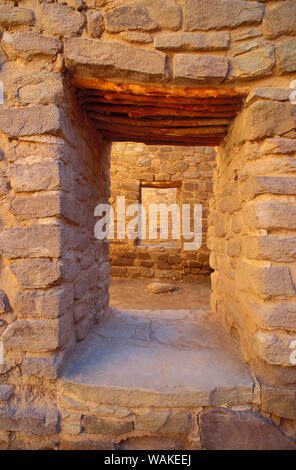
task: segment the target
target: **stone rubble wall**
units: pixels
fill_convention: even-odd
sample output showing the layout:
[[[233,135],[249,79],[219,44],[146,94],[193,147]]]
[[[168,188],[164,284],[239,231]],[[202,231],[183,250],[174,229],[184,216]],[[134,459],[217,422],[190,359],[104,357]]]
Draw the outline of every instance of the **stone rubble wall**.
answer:
[[[61,373],[64,362],[74,349],[76,342],[84,340],[92,326],[105,314],[109,300],[109,260],[108,245],[94,238],[94,207],[101,201],[107,201],[109,196],[109,145],[98,137],[81,116],[65,78],[63,60],[59,52],[61,45],[59,39],[35,35],[33,39],[30,34],[20,45],[24,53],[5,57],[1,49],[1,63],[0,78],[4,93],[4,105],[0,105],[0,174],[1,220],[0,247],[1,259],[0,282],[0,340],[4,350],[4,363],[0,365],[0,447],[27,448],[55,448],[60,420],[56,405],[57,378]],[[24,38],[35,16],[30,10],[14,7],[0,4],[0,28],[14,30]]]
[[[154,407],[136,406],[114,406],[114,401],[111,393],[104,403],[91,402],[91,391],[87,394],[89,399],[83,401],[76,396],[74,390],[62,387],[59,394],[58,402],[61,415],[61,425],[60,448],[64,450],[133,450],[137,449],[172,450],[206,450],[265,450],[296,450],[296,445],[291,436],[295,436],[295,432],[293,422],[278,417],[260,410],[258,403],[258,391],[248,398],[245,393],[245,404],[239,394],[225,405],[223,394],[219,393],[209,406],[175,407],[164,408],[156,403]]]
[[[273,414],[273,420],[295,438],[295,369],[289,362],[291,341],[295,339],[295,262],[294,251],[295,225],[295,109],[289,103],[289,85],[296,73],[296,1],[292,0],[258,2],[242,0],[142,0],[136,5],[119,0],[68,0],[60,1],[24,0],[0,0],[0,98],[4,94],[4,105],[0,104],[0,195],[1,251],[0,340],[4,343],[5,363],[0,366],[0,440],[2,448],[59,448],[61,415],[57,407],[57,377],[77,340],[83,339],[104,310],[108,300],[107,290],[109,265],[107,248],[93,239],[93,210],[95,205],[109,198],[109,147],[90,129],[71,98],[68,76],[74,74],[145,84],[233,87],[249,95],[247,106],[236,120],[225,144],[218,152],[212,211],[217,215],[210,217],[209,247],[213,252],[210,265],[214,268],[212,306],[239,341],[247,360],[255,369],[262,386],[260,411]],[[92,288],[84,291],[86,276]]]
[[[4,63],[7,57],[13,60],[20,58],[29,59],[34,56],[46,55],[53,58],[59,51],[63,51],[68,69],[77,74],[88,74],[94,76],[150,82],[169,82],[188,86],[234,84],[249,87],[250,80],[273,84],[269,77],[278,76],[278,83],[287,83],[287,75],[296,71],[295,55],[296,43],[296,0],[271,1],[222,0],[143,0],[136,3],[119,0],[23,0],[19,2],[12,0],[0,0],[0,26],[3,32],[0,53],[0,63]]]
[[[296,139],[295,130],[296,108],[288,99],[281,101],[282,89],[266,89],[265,98],[258,92],[248,99],[245,108],[233,123],[225,144],[217,150],[217,164],[214,175],[214,189],[210,204],[208,244],[211,251],[210,264],[215,271],[212,275],[212,308],[221,318],[235,339],[238,339],[246,359],[254,370],[262,386],[261,397],[262,409],[288,419],[295,420],[295,390],[296,370],[291,361],[291,343],[296,339],[295,306],[296,283],[295,272],[296,265],[295,248],[295,191],[296,187],[295,170]]]
[[[165,246],[158,246],[136,243],[132,240],[115,240],[110,242],[111,274],[115,276],[134,278],[142,277],[147,278],[172,279],[193,279],[210,273],[209,262],[209,251],[206,243],[207,229],[208,203],[209,197],[212,192],[212,176],[215,163],[215,149],[208,147],[193,147],[147,146],[143,144],[123,143],[113,143],[111,157],[111,197],[110,202],[116,207],[116,196],[126,196],[126,206],[140,202],[142,183],[164,182],[171,183],[179,182],[181,186],[177,188],[177,204],[191,204],[191,215],[193,215],[193,204],[202,204],[203,209],[202,218],[203,239],[201,248],[196,251],[184,250],[183,245],[184,240],[177,240],[173,245]],[[156,201],[151,199],[151,203]]]
[[[4,347],[4,364],[0,366],[0,396],[4,393],[0,415],[0,429],[10,431],[23,431],[35,434],[35,427],[40,426],[40,436],[57,433],[59,420],[55,405],[56,379],[62,372],[63,365],[77,343],[86,337],[94,323],[99,321],[107,311],[109,300],[109,252],[107,243],[96,240],[94,236],[94,209],[98,202],[107,200],[109,195],[109,147],[103,141],[99,146],[90,129],[81,129],[64,120],[64,130],[57,130],[57,135],[22,135],[9,139],[1,137],[2,160],[1,165],[2,190],[1,195],[1,216],[2,224],[0,238],[1,268],[1,332],[0,339]],[[29,117],[31,125],[39,125],[48,123],[46,113],[43,121],[36,107],[31,106]],[[22,417],[22,404],[31,395],[33,400],[31,413]],[[52,105],[43,105],[45,113],[50,109]],[[19,441],[17,432],[11,440]],[[50,428],[41,423],[50,422]],[[61,106],[58,112],[65,113]]]

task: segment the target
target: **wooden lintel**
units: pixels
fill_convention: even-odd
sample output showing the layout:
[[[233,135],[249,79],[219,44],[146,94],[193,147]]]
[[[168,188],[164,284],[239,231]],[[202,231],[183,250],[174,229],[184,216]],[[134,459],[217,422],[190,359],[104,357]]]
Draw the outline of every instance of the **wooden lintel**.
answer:
[[[140,183],[141,187],[148,188],[159,188],[163,189],[168,188],[177,188],[182,186],[182,181],[176,181],[172,182],[172,181],[167,182],[161,181],[163,182],[154,182],[140,181]]]
[[[174,88],[156,87],[133,84],[117,83],[112,82],[99,78],[82,76],[77,74],[71,77],[71,83],[78,88],[86,88],[96,90],[113,91],[119,93],[129,93],[137,95],[153,95],[181,97],[181,96],[186,97],[206,98],[213,97],[215,98],[220,97],[239,97],[243,96],[234,89],[228,88],[201,88],[203,87],[195,88],[190,87],[182,88]]]
[[[111,141],[139,142],[154,142],[156,145],[163,144],[177,145],[177,143],[181,145],[186,143],[192,146],[201,145],[211,145],[207,142],[220,142],[225,135],[225,134],[218,135],[198,136],[194,137],[188,136],[176,137],[160,136],[138,135],[132,135],[124,134],[114,131],[108,131],[100,129],[97,129],[100,133]]]
[[[179,127],[161,128],[143,127],[141,128],[134,126],[115,125],[114,123],[101,122],[95,121],[95,128],[113,132],[117,132],[122,134],[133,135],[148,136],[146,135],[155,136],[160,136],[175,137],[173,136],[182,137],[190,136],[192,137],[206,135],[220,135],[227,133],[227,128],[222,126],[214,126],[192,127]]]

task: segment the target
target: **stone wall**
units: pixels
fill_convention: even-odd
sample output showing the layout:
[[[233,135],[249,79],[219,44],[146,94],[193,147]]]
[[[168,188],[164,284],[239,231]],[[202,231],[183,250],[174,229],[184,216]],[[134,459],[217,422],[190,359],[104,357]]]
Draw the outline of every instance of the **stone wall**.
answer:
[[[233,450],[296,450],[296,444],[290,436],[294,434],[293,425],[290,420],[284,420],[282,430],[279,426],[279,418],[269,413],[260,412],[257,404],[247,402],[247,396],[243,405],[234,403],[239,400],[238,394],[229,405],[196,406],[172,406],[168,407],[154,402],[152,406],[118,406],[108,403],[108,398],[98,406],[97,402],[91,399],[91,392],[88,401],[82,401],[76,398],[74,390],[64,390],[59,399],[59,404],[62,417],[62,435],[59,447],[64,450],[152,450]],[[224,399],[220,400],[225,403]]]
[[[112,268],[111,272],[113,276],[155,278],[190,279],[209,274],[209,251],[206,244],[207,228],[208,205],[209,197],[212,192],[212,176],[215,163],[215,152],[213,148],[207,147],[176,147],[162,146],[158,147],[130,143],[126,144],[114,143],[112,147],[111,158],[111,202],[115,203],[118,195],[126,197],[126,206],[141,202],[141,190],[143,184],[164,182],[171,185],[180,184],[176,189],[177,195],[177,203],[182,204],[191,204],[191,212],[193,217],[193,204],[202,204],[203,241],[199,250],[184,250],[184,239],[178,240],[169,240],[169,243],[154,243],[150,240],[144,240],[143,243],[131,240],[115,240],[110,242],[110,251]],[[160,199],[150,198],[148,202],[160,204]],[[170,226],[169,236],[172,232]]]
[[[214,192],[210,204],[209,231],[210,263],[215,271],[212,275],[212,308],[223,320],[235,338],[239,340],[246,359],[254,369],[260,382],[264,384],[261,397],[263,409],[288,419],[295,419],[294,389],[296,369],[291,361],[292,343],[295,339],[295,295],[296,291],[294,243],[295,239],[295,118],[296,108],[287,100],[281,101],[281,91],[271,89],[268,98],[263,100],[260,93],[252,95],[241,114],[234,122],[225,144],[217,151],[217,166],[214,177]]]
[[[63,362],[77,341],[85,338],[93,323],[104,313],[108,300],[108,246],[93,239],[93,210],[95,205],[109,198],[109,144],[104,142],[72,99],[72,84],[104,78],[118,82],[196,87],[217,87],[236,90],[248,97],[245,108],[236,120],[218,154],[209,226],[209,247],[212,251],[213,285],[212,306],[238,341],[260,384],[260,397],[256,410],[269,417],[295,438],[295,370],[290,361],[291,345],[295,338],[295,145],[296,107],[289,104],[290,84],[296,73],[296,1],[292,0],[258,2],[242,0],[143,0],[136,5],[119,0],[74,0],[54,1],[32,0],[0,0],[0,101],[0,156],[0,245],[1,255],[0,338],[4,345],[4,362],[0,370],[0,443],[3,448],[59,448],[62,410],[57,407],[57,376],[61,374]],[[93,420],[88,418],[83,424],[94,430]],[[194,408],[191,412],[197,420],[198,409]]]
[[[0,367],[0,398],[1,402],[0,421],[0,445],[6,447],[9,439],[13,447],[32,445],[51,448],[55,446],[59,417],[56,407],[56,379],[61,373],[65,359],[71,354],[76,343],[84,339],[95,322],[100,320],[108,307],[109,266],[108,244],[94,238],[94,208],[98,202],[107,201],[109,196],[109,147],[83,120],[62,76],[61,63],[56,50],[52,56],[31,56],[30,61],[8,62],[1,76],[5,85],[5,103],[0,109],[1,222],[0,245],[1,261],[0,322],[0,339],[4,354]]]
[[[250,81],[272,84],[268,77],[276,75],[278,79],[277,85],[288,82],[285,76],[296,71],[295,56],[295,27],[296,5],[294,0],[256,2],[244,0],[196,0],[144,0],[136,4],[120,0],[69,0],[61,1],[25,0],[18,2],[11,0],[2,0],[0,7],[0,24],[3,31],[0,60],[3,65],[7,58],[11,60],[45,56],[52,60],[61,50],[66,62],[67,69],[74,73],[82,75],[89,71],[89,76],[95,76],[145,82],[170,82],[192,86],[221,84],[249,86]],[[20,92],[28,96],[30,87]],[[33,85],[29,78],[28,86]],[[61,63],[62,55],[58,55]]]

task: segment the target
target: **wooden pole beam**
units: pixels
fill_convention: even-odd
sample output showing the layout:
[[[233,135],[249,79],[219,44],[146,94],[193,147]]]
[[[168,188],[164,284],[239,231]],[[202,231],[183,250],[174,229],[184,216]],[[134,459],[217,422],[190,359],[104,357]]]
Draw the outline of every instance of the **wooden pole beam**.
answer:
[[[230,118],[236,116],[236,112],[227,110],[218,110],[214,107],[205,109],[192,109],[192,107],[180,108],[160,108],[145,106],[141,107],[124,105],[123,106],[104,104],[89,104],[84,108],[89,111],[94,111],[102,114],[102,112],[112,114],[112,113],[125,114],[132,118],[136,118],[158,116],[162,116],[166,117],[170,116],[177,117],[191,117],[195,118],[204,117],[215,117]]]
[[[219,103],[215,102],[215,100],[199,100],[199,102],[195,102],[190,100],[186,100],[186,103],[179,103],[178,100],[170,101],[160,99],[154,100],[149,99],[142,99],[136,98],[138,99],[128,98],[124,100],[120,100],[116,98],[112,99],[108,99],[102,96],[103,97],[92,97],[85,99],[79,99],[79,103],[82,105],[87,104],[94,104],[98,103],[120,105],[130,105],[141,106],[158,107],[162,108],[167,107],[175,109],[178,108],[187,109],[187,108],[195,110],[199,109],[214,108],[218,110],[238,111],[242,108],[240,103],[224,103],[223,101]]]
[[[206,135],[218,135],[222,134],[226,135],[228,128],[221,126],[186,127],[179,128],[177,127],[164,128],[140,127],[132,126],[116,125],[113,123],[102,122],[96,121],[94,126],[98,129],[105,130],[113,132],[118,132],[122,134],[133,135],[137,135],[145,137],[148,136],[165,136],[169,138],[174,136],[179,137],[183,137],[190,136],[192,137]]]
[[[195,88],[191,87],[181,88],[156,87],[146,86],[136,84],[116,83],[101,79],[102,78],[88,77],[77,74],[71,77],[71,82],[75,87],[82,88],[86,88],[96,90],[110,91],[135,94],[140,95],[172,96],[177,97],[179,96],[204,98],[213,97],[215,98],[220,97],[243,97],[247,95],[247,92],[244,96],[235,89],[227,88],[201,88],[203,87]]]
[[[205,118],[196,119],[192,118],[184,119],[177,118],[165,119],[156,118],[144,119],[146,118],[135,119],[127,117],[123,117],[116,115],[112,115],[108,116],[90,111],[88,114],[94,120],[108,123],[112,123],[120,125],[127,125],[139,127],[157,127],[155,128],[164,127],[191,127],[212,126],[223,125],[227,126],[232,120],[229,118],[212,118],[203,119]]]
[[[91,100],[93,101],[114,103],[119,101],[127,104],[131,103],[140,104],[146,103],[150,105],[154,104],[159,106],[160,105],[178,106],[180,105],[217,104],[232,105],[237,104],[240,108],[241,106],[242,99],[238,97],[214,98],[194,98],[172,97],[134,95],[125,93],[115,93],[97,92],[89,90],[88,93],[78,94],[77,96],[80,101],[87,101]]]

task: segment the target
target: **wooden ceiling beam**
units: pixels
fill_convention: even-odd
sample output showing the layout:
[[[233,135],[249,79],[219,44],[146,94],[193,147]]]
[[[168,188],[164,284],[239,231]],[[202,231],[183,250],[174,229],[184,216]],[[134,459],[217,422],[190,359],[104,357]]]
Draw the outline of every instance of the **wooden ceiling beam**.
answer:
[[[227,134],[227,128],[222,126],[215,126],[193,127],[171,128],[159,128],[143,127],[141,128],[133,126],[116,125],[112,123],[101,122],[95,121],[94,123],[96,128],[99,129],[116,132],[116,131],[122,134],[132,135],[147,136],[167,136],[168,138],[176,136],[181,137],[190,136],[192,137],[204,135],[208,135]]]
[[[224,136],[220,136],[213,138],[214,137],[203,139],[201,138],[192,140],[186,139],[179,140],[175,140],[147,139],[149,138],[143,139],[143,138],[127,136],[123,136],[119,134],[115,134],[105,133],[100,132],[103,137],[110,142],[128,142],[143,143],[147,145],[162,145],[185,146],[218,146],[221,142],[221,141]]]
[[[183,141],[188,141],[192,142],[197,141],[201,141],[211,139],[220,139],[224,137],[225,133],[208,134],[198,135],[177,135],[173,136],[163,135],[152,135],[148,133],[144,134],[138,134],[123,132],[118,131],[120,130],[110,130],[98,128],[95,128],[103,134],[113,137],[115,136],[127,139],[127,141],[133,141],[136,139],[140,139],[140,141],[149,141],[149,140],[165,142],[176,141],[182,142]]]
[[[149,96],[186,97],[208,98],[211,97],[215,98],[222,97],[243,97],[247,95],[247,92],[244,96],[235,89],[227,88],[204,88],[200,87],[196,88],[190,87],[181,88],[155,87],[135,84],[117,83],[112,82],[99,78],[82,76],[78,74],[71,77],[71,82],[75,87],[80,88],[104,91],[110,92],[111,91],[119,93],[127,93],[131,94]]]
[[[160,99],[156,101],[150,100],[139,100],[128,99],[124,100],[112,99],[107,99],[103,97],[96,97],[89,100],[79,100],[81,105],[89,104],[104,103],[102,104],[120,105],[127,106],[125,105],[143,106],[147,106],[151,107],[162,108],[166,107],[176,109],[190,109],[194,110],[210,108],[214,108],[218,110],[239,111],[241,108],[241,104],[237,103],[217,103],[214,101],[202,100],[198,103],[190,102],[190,100],[186,103],[170,102],[170,103]]]
[[[202,117],[228,117],[232,118],[236,116],[236,111],[219,111],[214,107],[205,109],[193,109],[188,107],[186,108],[159,108],[146,106],[142,107],[130,106],[126,105],[122,106],[112,105],[96,104],[94,105],[88,105],[83,108],[89,111],[93,111],[101,113],[103,112],[112,114],[113,113],[127,114],[130,118],[136,118],[158,116],[162,116],[166,117],[170,116],[177,117],[191,117],[195,118]]]
[[[238,98],[186,98],[177,97],[179,98],[158,97],[154,97],[138,95],[134,95],[124,94],[98,92],[96,93],[90,93],[83,95],[78,95],[79,101],[84,102],[91,100],[93,101],[114,103],[121,102],[128,104],[129,103],[142,104],[147,103],[150,105],[154,104],[159,106],[160,104],[175,107],[173,106],[187,105],[210,104],[235,105],[235,104],[241,107],[242,100]]]
[[[97,121],[100,121],[110,123],[128,125],[139,127],[179,127],[207,126],[226,125],[226,126],[233,120],[229,118],[211,118],[203,119],[205,118],[196,119],[192,118],[184,119],[177,118],[165,119],[156,118],[144,119],[146,118],[135,119],[127,117],[123,117],[116,115],[112,115],[108,116],[90,111],[88,114],[89,116]]]

